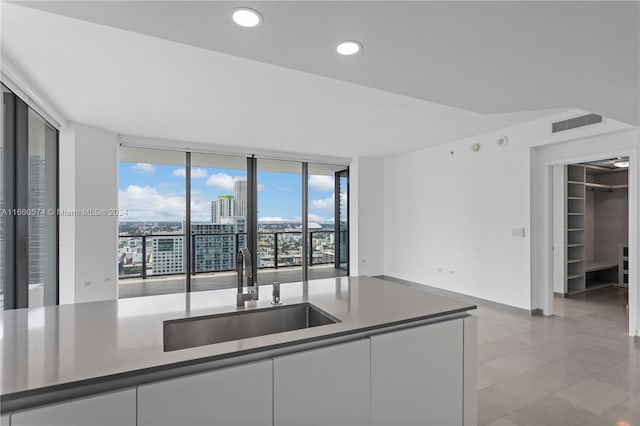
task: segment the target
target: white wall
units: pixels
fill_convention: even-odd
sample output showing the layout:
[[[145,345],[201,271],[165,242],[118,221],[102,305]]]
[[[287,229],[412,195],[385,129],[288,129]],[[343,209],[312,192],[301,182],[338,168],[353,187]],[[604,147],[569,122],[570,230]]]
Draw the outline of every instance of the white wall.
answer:
[[[350,230],[350,275],[378,275],[383,273],[384,221],[384,161],[380,158],[367,158],[361,157],[353,160],[350,166],[350,189],[349,208]]]
[[[118,139],[116,134],[75,123],[60,132],[60,210],[80,212],[84,209],[105,209],[107,214],[94,215],[60,216],[60,302],[64,304],[117,298],[117,267],[116,263],[117,235],[117,216],[108,214],[108,210],[118,208],[117,181],[118,153]]]
[[[574,111],[461,140],[409,154],[386,159],[384,163],[384,236],[384,274],[529,310],[538,307],[532,300],[531,234],[531,227],[538,219],[531,214],[532,174],[532,147],[624,129],[631,127],[610,119],[602,125],[565,132],[559,135],[550,135],[550,122],[579,115],[581,111]],[[497,138],[502,135],[508,136],[509,142],[504,148],[497,146]],[[525,228],[525,238],[512,236],[513,228]],[[479,152],[472,152],[470,148],[473,143],[481,144]],[[606,136],[598,139],[600,145],[607,146]]]

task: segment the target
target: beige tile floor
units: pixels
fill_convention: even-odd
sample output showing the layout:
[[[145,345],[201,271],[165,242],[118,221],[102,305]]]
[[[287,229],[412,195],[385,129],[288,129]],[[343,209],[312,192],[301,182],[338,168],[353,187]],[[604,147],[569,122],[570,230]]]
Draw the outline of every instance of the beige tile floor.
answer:
[[[627,290],[608,288],[567,299],[555,298],[556,315],[552,317],[526,317],[484,306],[478,307],[478,404],[480,425],[501,426],[525,425],[536,426],[594,425],[601,426],[640,426],[640,339],[628,337]]]

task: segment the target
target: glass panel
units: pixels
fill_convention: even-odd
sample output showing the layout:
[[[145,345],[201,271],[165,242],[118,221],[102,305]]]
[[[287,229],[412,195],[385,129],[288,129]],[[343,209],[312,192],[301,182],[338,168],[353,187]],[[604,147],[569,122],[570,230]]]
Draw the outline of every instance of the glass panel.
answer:
[[[0,118],[0,133],[2,136],[2,140],[0,143],[0,310],[4,309],[4,299],[6,280],[5,276],[6,242],[6,219],[3,213],[7,207],[5,204],[4,188],[5,182],[5,174],[6,170],[4,166],[5,157],[4,156],[4,144],[9,141],[5,141],[5,125],[10,123],[9,122],[5,123],[5,115],[7,112],[7,105],[4,104],[9,101],[9,96],[4,95],[9,92],[2,85],[2,115]]]
[[[258,211],[257,259],[258,275],[258,283],[263,284],[269,284],[275,281],[280,282],[302,281],[302,164],[298,162],[257,159]]]
[[[192,291],[207,290],[221,288],[231,288],[237,286],[235,271],[238,248],[247,247],[247,170],[247,158],[193,153],[191,160],[191,228],[192,250]]]
[[[343,253],[340,249],[345,249],[345,237],[347,233],[346,212],[347,199],[346,194],[346,185],[343,193],[343,179],[340,178],[339,196],[340,206],[336,210],[336,185],[335,180],[336,174],[343,170],[345,166],[310,163],[309,168],[308,194],[309,212],[308,216],[309,248],[309,268],[308,275],[309,279],[316,279],[343,276],[347,276],[346,265],[343,271],[340,266],[337,256],[343,257]],[[335,222],[336,211],[338,211],[340,227],[336,228]]]
[[[161,150],[123,147],[120,150],[119,177],[119,208],[128,212],[119,218],[118,258],[119,284],[119,298],[171,293],[184,292],[186,288],[185,279],[185,214],[186,210],[185,153]]]
[[[28,116],[28,151],[29,191],[28,208],[30,213],[28,219],[29,280],[28,298],[30,307],[56,303],[57,295],[57,275],[56,271],[57,257],[56,253],[57,227],[55,211],[57,204],[56,188],[57,138],[56,132],[41,116],[29,109]]]
[[[349,208],[348,203],[349,175],[348,170],[344,170],[338,173],[339,179],[339,234],[339,263],[338,267],[348,275],[349,270],[349,219],[348,214]]]

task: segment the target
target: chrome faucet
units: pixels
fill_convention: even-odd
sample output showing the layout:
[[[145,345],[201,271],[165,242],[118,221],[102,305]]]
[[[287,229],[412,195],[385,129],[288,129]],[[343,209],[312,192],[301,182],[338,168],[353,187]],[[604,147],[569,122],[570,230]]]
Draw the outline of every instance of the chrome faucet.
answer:
[[[241,248],[238,253],[236,264],[237,282],[237,308],[245,308],[245,302],[251,300],[258,300],[259,296],[259,288],[257,283],[253,284],[251,255],[247,248]],[[245,276],[247,280],[247,293],[243,293],[244,287],[244,280]]]

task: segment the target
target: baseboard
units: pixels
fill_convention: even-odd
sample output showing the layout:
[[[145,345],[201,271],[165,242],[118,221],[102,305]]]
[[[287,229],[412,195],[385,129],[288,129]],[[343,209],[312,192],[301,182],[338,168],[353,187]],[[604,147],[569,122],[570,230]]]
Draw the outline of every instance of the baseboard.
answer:
[[[524,316],[534,316],[543,315],[542,309],[529,310],[505,304],[471,296],[422,284],[385,275],[376,275],[372,277],[395,282],[433,293],[467,302],[484,305],[493,308]]]

